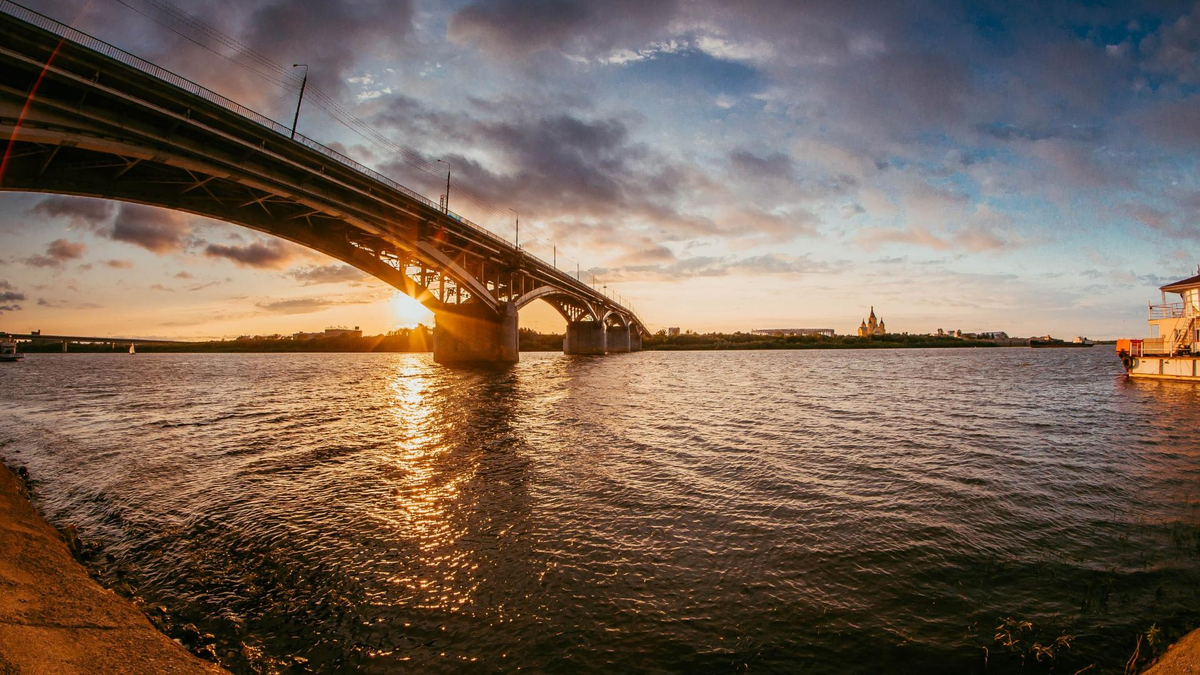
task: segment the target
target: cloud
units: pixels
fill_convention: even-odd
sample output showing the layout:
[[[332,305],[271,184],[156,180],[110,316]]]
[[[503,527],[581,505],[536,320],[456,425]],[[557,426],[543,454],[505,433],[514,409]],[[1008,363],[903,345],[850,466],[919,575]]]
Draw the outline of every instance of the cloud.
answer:
[[[857,242],[864,250],[872,251],[883,245],[892,244],[910,245],[942,251],[965,251],[976,253],[1004,250],[1024,245],[1022,241],[1014,237],[1004,237],[991,230],[981,226],[969,226],[943,233],[936,233],[926,226],[918,225],[911,225],[906,228],[875,227],[865,228],[858,233]]]
[[[649,3],[638,0],[608,0],[602,3],[583,0],[476,0],[459,9],[450,17],[447,36],[454,42],[479,48],[491,54],[512,58],[521,58],[546,49],[567,50],[585,57],[610,53],[618,42],[634,42],[643,43],[670,19],[677,3],[673,0],[655,0]]]
[[[192,274],[186,271],[181,271],[174,274],[173,277],[177,279],[189,280],[194,278]]]
[[[204,283],[196,284],[187,287],[186,290],[190,292],[195,292],[218,286],[225,283],[230,283],[233,278],[227,277],[220,280],[216,280]]]
[[[328,265],[317,265],[295,268],[286,274],[304,285],[311,285],[331,283],[349,283],[362,281],[368,276],[361,271],[349,265],[332,264]]]
[[[182,214],[168,210],[132,204],[122,204],[112,225],[104,234],[113,240],[132,244],[160,255],[179,251],[184,247],[185,239],[191,229]]]
[[[265,312],[277,314],[289,315],[315,313],[336,306],[352,304],[367,304],[374,301],[373,299],[346,297],[337,298],[325,297],[317,298],[301,298],[282,300],[268,300],[256,303],[256,307]]]
[[[358,61],[369,54],[394,58],[412,28],[414,12],[411,0],[359,0],[355,2],[311,2],[307,0],[270,0],[257,3],[244,25],[245,42],[285,66],[299,60],[313,64],[309,80],[331,94],[339,92]]]
[[[135,266],[132,261],[121,259],[111,259],[104,262],[105,266],[115,269],[131,269]]]
[[[15,290],[11,283],[4,280],[0,280],[0,313],[18,311],[22,309],[21,305],[16,303],[22,302],[26,300],[25,294]]]
[[[666,264],[636,264],[619,267],[601,268],[588,271],[607,282],[650,281],[670,281],[700,277],[716,277],[732,275],[758,276],[763,275],[781,275],[790,276],[812,274],[828,274],[845,269],[848,263],[842,261],[834,262],[815,261],[808,255],[800,256],[772,253],[741,258],[734,256],[698,256],[676,260]]]
[[[731,152],[729,156],[731,164],[734,170],[755,179],[784,180],[794,180],[793,161],[788,155],[778,152],[774,152],[766,156],[759,156],[745,150],[739,149]]]
[[[116,211],[116,204],[110,201],[97,199],[65,196],[50,196],[42,199],[30,209],[30,214],[47,218],[66,219],[74,226],[96,229],[108,222]]]
[[[282,240],[274,239],[254,242],[244,246],[215,244],[208,244],[203,251],[206,256],[212,258],[222,258],[233,261],[237,266],[260,269],[278,269],[286,266],[296,257],[297,253],[293,248],[286,245]]]
[[[88,248],[84,243],[70,242],[64,239],[56,239],[48,245],[45,254],[31,256],[24,259],[25,264],[36,267],[43,267],[60,268],[68,261],[82,258]]]

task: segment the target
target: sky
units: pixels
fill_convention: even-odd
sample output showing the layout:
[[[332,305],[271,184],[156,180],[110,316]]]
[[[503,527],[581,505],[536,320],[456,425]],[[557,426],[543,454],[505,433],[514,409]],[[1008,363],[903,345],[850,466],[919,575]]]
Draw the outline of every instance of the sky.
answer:
[[[1200,2],[886,2],[759,0],[358,0],[350,2],[287,0],[24,0],[29,6],[289,124],[296,105],[295,82],[267,75],[264,64],[308,63],[311,87],[298,129],[436,200],[445,189],[437,158],[452,165],[451,208],[507,238],[519,211],[522,247],[622,294],[653,331],[672,325],[703,332],[803,326],[852,333],[872,306],[894,332],[927,333],[939,329],[1098,338],[1146,335],[1145,303],[1159,300],[1158,286],[1196,273],[1200,258]],[[51,195],[4,193],[0,195],[0,330],[181,338],[219,338],[358,325],[370,334],[433,320],[426,310],[382,283],[315,252],[228,224],[148,207]],[[565,321],[542,302],[521,310],[521,325],[561,333]],[[356,134],[349,114],[376,132]]]

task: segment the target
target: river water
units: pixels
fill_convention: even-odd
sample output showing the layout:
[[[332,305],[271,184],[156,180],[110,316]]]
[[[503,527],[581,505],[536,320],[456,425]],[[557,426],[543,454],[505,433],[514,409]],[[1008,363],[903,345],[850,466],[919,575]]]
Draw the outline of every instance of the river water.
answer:
[[[1096,663],[1095,672],[1120,671],[1143,633],[1157,626],[1157,645],[1200,622],[1200,386],[1125,382],[1110,347],[1076,350],[933,350],[641,353],[595,359],[531,353],[507,372],[439,368],[425,354],[41,355],[0,368],[0,459],[30,469],[42,510],[109,554],[101,574],[168,612],[175,627],[190,621],[216,637],[216,651],[232,669],[395,672],[532,670],[536,672],[1070,672]]]

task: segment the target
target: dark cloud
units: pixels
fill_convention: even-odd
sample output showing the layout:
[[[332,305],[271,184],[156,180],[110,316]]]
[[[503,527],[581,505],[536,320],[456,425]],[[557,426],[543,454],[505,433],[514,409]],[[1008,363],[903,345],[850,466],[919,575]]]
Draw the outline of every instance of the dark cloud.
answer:
[[[519,205],[523,220],[535,221],[561,217],[565,220],[550,227],[566,232],[590,220],[605,221],[609,229],[652,226],[668,238],[718,231],[709,219],[683,212],[677,204],[688,195],[702,194],[712,185],[699,169],[674,162],[632,138],[627,121],[613,117],[591,118],[569,114],[545,116],[514,114],[513,119],[479,120],[460,115],[455,124],[463,141],[495,159],[487,164],[461,155],[447,155],[456,176],[486,203]],[[437,195],[445,189],[437,177],[424,177],[423,188]],[[452,188],[451,208],[471,208],[471,203]],[[404,173],[405,164],[395,163],[384,167],[387,172]],[[498,221],[506,209],[490,206]],[[383,117],[394,125],[404,123],[393,115]],[[437,158],[425,157],[431,165]]]
[[[1158,102],[1146,108],[1138,114],[1137,123],[1145,137],[1168,149],[1178,149],[1185,148],[1192,151],[1200,149],[1200,93],[1186,98]]]
[[[1182,83],[1192,85],[1200,83],[1200,4],[1194,5],[1191,12],[1165,22],[1154,32],[1145,36],[1138,42],[1137,47],[1143,69],[1150,73],[1175,79]]]
[[[19,311],[23,307],[17,303],[25,301],[26,297],[24,293],[17,292],[9,282],[0,279],[0,313]]]
[[[183,248],[190,229],[182,214],[168,210],[132,204],[122,204],[111,228],[105,231],[105,235],[114,240],[132,244],[158,254],[175,253]]]
[[[232,278],[228,277],[220,280],[216,280],[204,283],[196,284],[187,287],[186,290],[190,292],[195,292],[218,286],[232,281]]]
[[[42,199],[30,209],[30,214],[42,217],[68,219],[72,225],[95,229],[107,224],[116,211],[116,203],[104,200],[65,196],[50,196]]]
[[[456,11],[451,17],[448,26],[448,38],[460,44],[474,46],[494,54],[512,57],[520,57],[545,49],[570,49],[592,54],[613,48],[617,43],[645,39],[663,27],[673,14],[677,3],[673,0],[608,0],[604,2],[581,0],[477,0]]]
[[[42,267],[61,268],[67,261],[79,259],[86,253],[87,247],[84,243],[70,242],[64,239],[58,239],[51,242],[47,247],[45,254],[31,256],[22,260],[25,264],[36,267]]]
[[[296,62],[305,62],[311,65],[310,81],[330,93],[338,93],[345,85],[345,77],[360,60],[372,52],[377,56],[394,58],[412,27],[413,7],[409,0],[356,0],[352,2],[311,2],[307,0],[276,0],[256,3],[245,25],[244,36],[247,43],[286,67]]]
[[[289,271],[287,275],[305,285],[311,285],[331,283],[346,283],[359,282],[365,279],[367,275],[352,266],[336,264],[318,265],[297,268]]]
[[[278,269],[286,266],[296,257],[296,251],[280,240],[265,240],[242,246],[234,245],[208,244],[204,250],[205,255],[211,258],[222,258],[230,260],[239,266],[260,269]]]
[[[765,156],[759,156],[745,150],[734,150],[729,156],[731,164],[734,170],[756,180],[763,179],[771,179],[790,180],[794,178],[793,169],[793,163],[790,157],[782,153],[775,152]]]
[[[321,298],[302,298],[259,302],[255,305],[261,310],[271,313],[288,315],[314,313],[331,307],[350,304],[367,304],[372,300],[361,298],[334,298],[325,297]]]

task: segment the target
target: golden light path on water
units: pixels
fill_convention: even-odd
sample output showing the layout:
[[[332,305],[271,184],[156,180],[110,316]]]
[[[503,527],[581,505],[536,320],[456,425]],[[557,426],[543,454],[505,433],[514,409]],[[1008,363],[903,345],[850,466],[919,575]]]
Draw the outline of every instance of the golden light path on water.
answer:
[[[394,509],[379,511],[379,519],[399,536],[413,538],[422,554],[411,573],[390,579],[394,584],[425,595],[418,605],[426,609],[457,611],[470,599],[471,592],[478,582],[469,579],[479,566],[471,560],[471,549],[456,546],[459,539],[468,534],[465,525],[455,525],[448,517],[448,511],[458,506],[460,486],[476,478],[477,465],[460,466],[448,477],[437,466],[453,448],[444,442],[442,430],[431,424],[431,407],[425,397],[429,384],[429,373],[419,362],[409,361],[395,367],[390,386],[393,396],[393,412],[400,439],[396,441],[392,462],[400,479],[393,491]],[[432,589],[444,589],[440,595]]]
[[[848,352],[644,353],[598,358],[526,353],[517,367],[493,372],[440,368],[424,354],[31,355],[17,367],[0,368],[0,459],[30,469],[41,508],[97,546],[96,574],[168,611],[168,633],[190,623],[215,636],[217,656],[234,672],[456,672],[471,661],[484,670],[611,672],[1029,672],[1121,671],[1132,650],[1131,638],[1155,625],[1164,641],[1195,624],[1200,572],[1200,452],[1200,387],[1127,383],[1111,350],[927,350]],[[1008,619],[1027,623],[1017,648],[995,642],[993,628]],[[1066,635],[1071,645],[1037,659],[1028,648],[1053,644]]]

